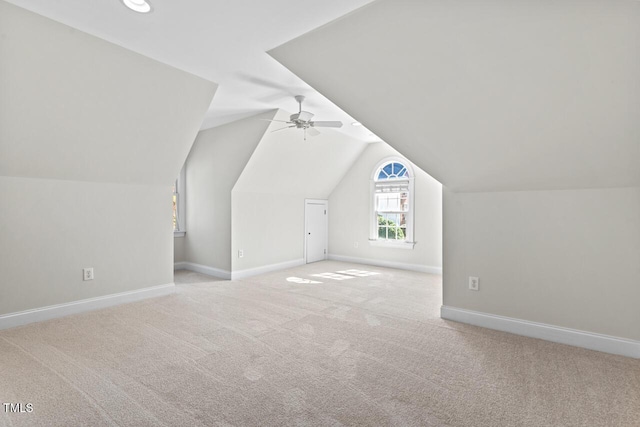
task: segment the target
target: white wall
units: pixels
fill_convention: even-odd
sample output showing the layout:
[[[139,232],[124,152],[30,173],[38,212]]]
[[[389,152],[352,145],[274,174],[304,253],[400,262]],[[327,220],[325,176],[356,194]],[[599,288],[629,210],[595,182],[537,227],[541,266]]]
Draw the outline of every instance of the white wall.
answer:
[[[277,264],[301,261],[304,256],[304,199],[327,199],[334,188],[365,148],[367,144],[330,129],[320,129],[321,135],[304,139],[302,130],[294,129],[271,132],[282,127],[282,123],[275,122],[264,135],[233,189],[232,238],[233,272]],[[288,121],[289,113],[278,109],[275,119]],[[244,258],[238,258],[238,249],[244,250]]]
[[[332,192],[329,201],[330,205],[329,226],[329,253],[334,256],[358,258],[378,262],[391,262],[407,264],[416,268],[433,272],[442,269],[442,186],[434,179],[417,167],[413,165],[415,191],[414,204],[414,241],[418,242],[412,250],[374,246],[369,245],[370,209],[371,203],[370,188],[371,176],[379,162],[389,157],[398,157],[399,153],[384,142],[369,145]]]
[[[183,244],[183,261],[189,262],[231,272],[231,191],[269,125],[268,121],[262,119],[272,119],[275,111],[244,119],[214,128],[202,131],[198,135],[186,162],[186,233]]]
[[[238,192],[234,191],[232,198],[233,217],[232,222],[232,264],[234,272],[284,263],[299,261],[303,259],[304,227],[304,197],[299,195]],[[243,258],[238,258],[238,250],[243,250],[244,254]]]
[[[179,237],[174,237],[174,263],[182,262],[186,261],[185,252],[185,236],[181,236]]]
[[[525,192],[453,193],[445,190],[444,205],[445,218],[444,231],[444,305],[632,339],[640,340],[640,197],[640,188],[634,188]],[[479,276],[480,292],[468,291],[468,276]]]
[[[171,185],[182,165],[216,89],[215,84],[160,63],[11,5],[0,0],[0,201],[0,315],[57,304],[172,283]],[[94,267],[95,280],[82,281],[82,268]]]
[[[0,301],[0,314],[4,314],[164,284],[173,283],[171,216],[171,188],[163,186],[132,185],[7,177],[0,177],[0,197],[1,202],[0,229],[0,280],[2,294]],[[94,267],[95,281],[82,281],[82,268]]]
[[[444,207],[444,303],[449,306],[634,339],[640,338],[639,300],[640,278],[638,187],[640,183],[640,84],[640,2],[628,0],[596,1],[564,0],[550,2],[497,0],[444,2],[440,1],[380,0],[271,51],[271,55],[447,187]],[[467,276],[480,276],[480,292],[467,292]]]

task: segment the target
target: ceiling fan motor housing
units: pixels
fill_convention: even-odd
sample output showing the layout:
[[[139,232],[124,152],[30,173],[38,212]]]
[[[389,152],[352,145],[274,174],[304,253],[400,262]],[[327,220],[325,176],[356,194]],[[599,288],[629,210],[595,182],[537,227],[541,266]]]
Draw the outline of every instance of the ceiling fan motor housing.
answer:
[[[290,117],[290,121],[296,123],[296,124],[300,123],[300,124],[309,122],[313,117],[315,115],[311,113],[306,111],[300,111],[299,113],[293,114]]]

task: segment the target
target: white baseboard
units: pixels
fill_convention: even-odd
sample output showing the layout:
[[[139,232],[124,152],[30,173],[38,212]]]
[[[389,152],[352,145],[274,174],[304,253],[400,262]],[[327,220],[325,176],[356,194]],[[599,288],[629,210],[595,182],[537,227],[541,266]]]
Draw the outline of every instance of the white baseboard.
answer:
[[[355,263],[369,265],[407,270],[439,275],[442,275],[442,267],[437,267],[415,264],[404,263],[391,261],[372,259],[361,258],[331,254],[327,257],[331,260]]]
[[[441,315],[443,319],[451,320],[515,334],[598,351],[635,358],[640,358],[640,341],[636,341],[612,336],[605,335],[529,321],[457,308],[443,305],[441,309]]]
[[[216,268],[194,263],[188,262],[178,262],[174,264],[174,270],[180,270],[182,269],[192,271],[211,276],[219,278],[228,280],[231,278],[231,274],[229,271]]]
[[[175,287],[174,283],[156,286],[125,292],[54,305],[19,312],[0,315],[0,330],[61,317],[132,302],[154,297],[169,295],[175,293]]]
[[[305,260],[301,258],[302,259],[298,259],[275,264],[268,265],[255,268],[236,271],[231,272],[231,276],[232,280],[242,279],[253,276],[266,273],[300,266],[305,264]]]

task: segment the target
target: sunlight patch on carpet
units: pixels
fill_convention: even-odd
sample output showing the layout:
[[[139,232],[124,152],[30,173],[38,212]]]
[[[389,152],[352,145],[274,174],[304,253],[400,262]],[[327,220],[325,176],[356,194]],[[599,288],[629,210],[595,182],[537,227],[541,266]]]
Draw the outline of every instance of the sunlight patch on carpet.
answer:
[[[297,283],[302,284],[318,284],[323,282],[313,280],[296,277],[288,277],[286,280],[289,282]]]
[[[381,274],[377,272],[353,269],[348,269],[350,270],[339,271],[336,273],[340,273],[353,276],[360,277],[366,277]]]
[[[353,276],[340,274],[328,272],[324,273],[314,274],[311,274],[311,276],[324,278],[334,280],[346,280],[356,278]]]

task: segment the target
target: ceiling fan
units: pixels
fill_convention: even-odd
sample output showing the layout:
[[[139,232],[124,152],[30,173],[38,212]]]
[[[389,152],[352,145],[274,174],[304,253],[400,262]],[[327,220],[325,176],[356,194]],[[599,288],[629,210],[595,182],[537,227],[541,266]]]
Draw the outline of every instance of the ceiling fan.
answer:
[[[289,121],[275,120],[270,120],[272,121],[285,123],[289,125],[273,131],[274,132],[286,129],[293,128],[303,129],[304,133],[304,140],[306,140],[307,133],[311,136],[316,136],[321,133],[316,128],[324,127],[339,128],[343,125],[341,121],[312,121],[314,114],[302,110],[302,103],[306,97],[298,94],[295,98],[299,105],[299,112],[291,115]]]

